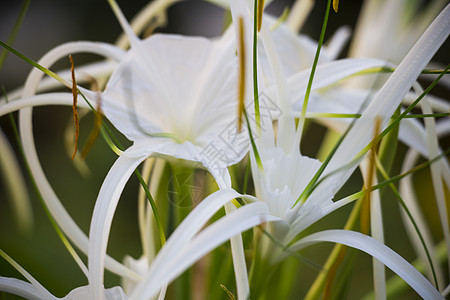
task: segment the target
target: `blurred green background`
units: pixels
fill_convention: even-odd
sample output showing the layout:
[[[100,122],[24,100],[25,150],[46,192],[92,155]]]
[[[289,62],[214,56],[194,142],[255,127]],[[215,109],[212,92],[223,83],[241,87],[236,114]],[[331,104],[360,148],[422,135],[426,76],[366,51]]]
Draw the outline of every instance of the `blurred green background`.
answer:
[[[37,148],[43,168],[50,182],[66,208],[86,234],[89,230],[89,224],[96,196],[103,180],[116,157],[100,137],[86,159],[92,173],[88,178],[82,177],[75,169],[64,147],[64,129],[71,120],[71,107],[41,107],[34,110],[34,122]],[[14,46],[18,50],[35,60],[57,45],[68,41],[89,40],[113,43],[122,31],[106,0],[34,0],[31,4]],[[0,247],[20,264],[56,296],[62,297],[75,287],[88,283],[54,231],[27,177],[28,190],[32,200],[34,219],[33,231],[28,234],[19,232],[13,218],[4,185],[0,179]],[[203,1],[182,1],[168,10],[168,25],[156,31],[213,37],[221,34],[224,17],[221,9]],[[132,177],[123,194],[115,215],[107,253],[121,261],[125,253],[137,258],[141,255],[137,220],[137,196],[138,184],[136,178]],[[383,208],[386,213],[386,240],[388,245],[402,254],[408,261],[414,257],[399,217],[398,204],[388,191],[383,199]],[[357,254],[353,266],[353,275],[347,299],[357,299],[372,290],[371,260],[367,255]],[[0,85],[10,91],[23,84],[31,66],[10,54],[0,74]],[[327,32],[327,38],[338,28],[343,25],[354,27],[361,5],[360,1],[341,1],[339,13],[331,15]],[[0,40],[6,40],[19,12],[21,1],[1,1],[0,6]],[[322,22],[325,1],[317,1],[316,5],[302,31],[317,40]],[[326,228],[341,228],[350,210],[351,205],[338,211],[311,228],[310,232]],[[435,214],[434,201],[430,201],[432,192],[428,171],[424,171],[414,176],[430,211],[431,219]],[[301,281],[296,284],[298,291],[293,291],[293,300],[302,296],[319,271],[306,265],[299,269]],[[310,127],[306,136],[308,148],[302,149],[303,153],[315,153],[325,130],[317,124]],[[301,254],[319,264],[323,262],[332,245],[323,244],[309,248]],[[132,18],[148,1],[118,1],[128,19]],[[94,119],[89,115],[81,120],[81,144],[88,137]],[[0,276],[22,277],[4,260],[0,258]],[[266,12],[278,15],[294,1],[276,1]],[[17,148],[8,118],[3,116],[0,120],[0,127],[7,133],[13,146]],[[342,196],[359,189],[361,182],[356,173],[352,182],[341,192]],[[448,41],[436,56],[444,63],[448,62]],[[106,286],[118,285],[120,279],[106,271]],[[405,147],[399,147],[394,173],[398,172]],[[76,64],[80,65],[96,57],[76,55]],[[59,62],[54,69],[70,67],[68,60]],[[417,295],[410,291],[402,299],[415,299]],[[16,299],[11,296],[0,292],[0,299]],[[440,236],[439,226],[435,225],[435,238]],[[223,292],[223,299],[227,298]]]

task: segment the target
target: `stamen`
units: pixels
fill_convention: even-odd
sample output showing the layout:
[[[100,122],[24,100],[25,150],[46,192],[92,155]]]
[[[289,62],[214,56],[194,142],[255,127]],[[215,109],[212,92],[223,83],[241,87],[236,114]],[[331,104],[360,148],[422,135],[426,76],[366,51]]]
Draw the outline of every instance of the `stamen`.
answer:
[[[75,140],[74,151],[72,155],[72,160],[73,160],[76,154],[78,146],[79,132],[79,117],[77,109],[77,100],[78,92],[74,68],[74,61],[71,55],[69,55],[71,66],[72,84],[73,104],[72,109],[73,107],[73,115],[75,127]]]
[[[225,285],[221,284],[220,285],[220,286],[227,294],[230,300],[235,300],[236,298],[234,294],[230,291],[228,289]]]
[[[238,53],[239,59],[239,70],[238,93],[238,132],[241,132],[242,128],[242,118],[244,111],[245,107],[244,103],[245,91],[245,48],[244,27],[243,19],[241,16],[238,20],[239,32],[239,41],[238,45],[239,49]]]
[[[333,8],[336,13],[338,12],[338,10],[339,0],[333,0]]]
[[[257,1],[257,12],[258,10],[257,19],[257,28],[258,32],[260,32],[262,25],[262,20],[264,8],[264,0],[254,0]]]

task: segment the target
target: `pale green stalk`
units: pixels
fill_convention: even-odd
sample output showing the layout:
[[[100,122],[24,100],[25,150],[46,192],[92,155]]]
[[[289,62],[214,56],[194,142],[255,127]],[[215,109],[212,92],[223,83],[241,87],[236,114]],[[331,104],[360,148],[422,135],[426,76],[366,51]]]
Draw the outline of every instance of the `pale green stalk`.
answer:
[[[294,145],[300,145],[302,135],[304,126],[307,107],[312,87],[315,72],[318,62],[321,48],[323,43],[327,25],[331,4],[331,0],[328,0],[325,13],[320,36],[316,52],[312,66],[310,75],[307,87],[302,106],[301,114],[299,120],[295,140]]]

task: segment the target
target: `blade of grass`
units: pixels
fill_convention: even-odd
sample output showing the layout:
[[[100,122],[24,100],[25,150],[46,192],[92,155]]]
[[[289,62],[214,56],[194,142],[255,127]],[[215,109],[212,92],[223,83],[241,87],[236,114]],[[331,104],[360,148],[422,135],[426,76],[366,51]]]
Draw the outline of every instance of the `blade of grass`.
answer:
[[[4,47],[5,49],[19,57],[21,59],[38,69],[47,75],[55,79],[64,85],[71,89],[72,88],[72,84],[62,78],[57,74],[50,70],[42,66],[33,60],[24,55],[12,47],[5,43],[1,41],[0,42],[0,46]]]
[[[319,40],[311,70],[305,95],[303,102],[301,113],[299,121],[296,135],[296,139],[294,145],[300,145],[302,135],[305,121],[306,111],[311,91],[316,68],[317,66],[321,49],[324,39],[330,11],[331,4],[331,0],[328,0],[325,13],[321,31]]]

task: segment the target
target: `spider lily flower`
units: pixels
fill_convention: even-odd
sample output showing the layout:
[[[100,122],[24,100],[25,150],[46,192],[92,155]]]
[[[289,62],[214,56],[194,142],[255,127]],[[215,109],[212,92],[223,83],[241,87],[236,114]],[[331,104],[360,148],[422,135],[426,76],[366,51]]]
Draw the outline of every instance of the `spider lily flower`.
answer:
[[[339,147],[321,173],[316,172],[321,169],[321,163],[312,159],[304,157],[298,152],[298,145],[294,143],[293,147],[279,146],[285,132],[278,129],[277,142],[273,136],[270,121],[266,133],[268,137],[257,140],[258,145],[257,149],[261,158],[261,168],[256,161],[256,153],[252,157],[252,169],[258,198],[268,205],[270,212],[283,220],[274,223],[274,228],[273,232],[277,238],[285,244],[293,240],[298,233],[311,224],[346,203],[342,201],[333,202],[332,198],[345,182],[361,160],[371,139],[369,132],[373,132],[377,118],[381,121],[381,128],[385,128],[395,110],[421,71],[447,37],[450,30],[449,18],[450,6],[448,6],[436,19],[391,76],[350,130]],[[407,280],[419,294],[426,295],[423,289],[427,289],[436,297],[443,298],[422,276],[422,286],[416,286],[411,280]],[[305,188],[312,177],[311,173],[320,175],[317,186],[311,193],[304,197]],[[296,245],[289,248],[296,251]],[[364,243],[361,237],[360,244]],[[409,275],[403,272],[403,276]]]
[[[34,141],[32,119],[32,107],[42,105],[64,105],[73,106],[72,93],[47,93],[34,95],[40,83],[43,76],[42,72],[37,69],[33,69],[28,77],[23,89],[23,98],[0,105],[0,116],[20,109],[19,116],[19,126],[20,134],[25,156],[30,167],[30,171],[33,177],[45,203],[50,212],[63,231],[74,243],[78,248],[85,252],[88,252],[88,239],[84,233],[78,226],[65,209],[46,177],[39,160],[35,146]],[[124,52],[116,47],[108,44],[87,42],[72,42],[57,47],[45,55],[38,63],[42,66],[49,67],[61,58],[77,52],[85,52],[99,54],[117,61],[122,59]],[[135,274],[109,257],[107,257],[107,267],[116,273],[133,278],[136,278]],[[87,104],[83,102],[78,102],[79,106],[89,108]],[[71,86],[70,83],[60,78],[60,82],[63,82],[67,86]]]
[[[64,299],[147,299],[151,298],[157,294],[159,290],[203,256],[213,249],[237,234],[262,223],[274,221],[279,218],[270,215],[266,206],[262,203],[255,201],[254,197],[242,195],[229,188],[224,188],[212,194],[206,198],[185,218],[158,253],[156,257],[150,262],[148,270],[143,271],[143,279],[126,295],[120,286],[106,289],[102,287],[98,290],[93,289],[92,282],[93,272],[87,270],[82,264],[82,269],[90,281],[88,285],[76,288],[69,293]],[[0,252],[1,256],[7,259],[30,283],[12,278],[0,277],[0,290],[33,299],[57,299],[26,271],[4,253]],[[210,225],[205,226],[208,220],[229,201],[237,196],[255,203],[248,204],[225,216]]]
[[[245,153],[238,153],[230,146],[226,145],[219,135],[230,126],[235,118],[236,102],[236,59],[233,51],[234,42],[226,36],[216,42],[205,38],[162,35],[157,34],[133,46],[119,67],[113,74],[102,97],[104,101],[103,110],[107,118],[129,139],[135,143],[136,149],[126,155],[148,156],[154,152],[167,156],[202,162],[218,181],[222,181],[220,175],[207,159],[205,151],[212,147],[221,152],[225,159],[224,166],[238,162]]]
[[[447,1],[432,1],[423,9],[419,9],[418,4],[405,1],[381,1],[369,0],[364,3],[363,10],[357,25],[357,29],[350,48],[349,55],[353,57],[375,57],[387,60],[393,63],[398,64],[403,56],[408,51],[437,14],[447,5]],[[416,119],[405,119],[400,124],[399,139],[429,159],[437,156],[439,152],[437,144],[433,143],[433,136],[437,136],[432,129],[432,120],[428,118],[425,121],[425,127]],[[432,165],[434,186],[436,190],[436,201],[441,208],[445,207],[442,192],[441,180],[447,181],[450,175],[447,160]],[[369,76],[362,78],[355,78],[346,83],[347,86],[361,88],[379,85],[387,79],[386,74],[377,77]],[[448,112],[448,104],[446,100],[436,99],[432,102],[428,94],[422,102],[425,107],[430,106],[428,113],[432,107],[438,112]],[[450,247],[448,228],[448,216],[440,212],[440,218],[447,246]],[[418,241],[416,234],[409,231],[416,252],[425,257],[422,243]],[[440,287],[442,287],[442,271],[439,265],[434,262],[434,267]],[[428,232],[424,221],[418,216],[420,232]],[[413,198],[412,191],[405,191],[405,183],[401,182],[402,191],[406,193],[408,199]],[[427,249],[433,249],[433,244],[426,238]],[[413,201],[408,200],[407,203],[411,205],[411,210],[416,211]],[[430,252],[431,259],[436,261],[435,254]],[[439,102],[444,104],[441,109]],[[415,89],[419,85],[415,82]],[[415,99],[420,92],[414,95]],[[378,23],[381,26],[373,26]],[[381,222],[377,226],[382,227]],[[383,45],[391,45],[386,47]]]
[[[354,36],[350,44],[349,57],[362,58],[375,58],[384,60],[397,65],[411,48],[439,12],[446,6],[447,2],[438,0],[430,1],[424,9],[420,9],[417,2],[411,3],[407,1],[366,0],[363,5],[362,12],[359,17]],[[404,119],[400,124],[399,138],[404,143],[420,152],[423,156],[428,156],[426,144],[425,131],[418,121],[413,119]],[[365,89],[371,89],[382,84],[388,77],[384,74],[353,77],[344,83],[344,89],[357,90],[361,92]],[[449,106],[446,100],[427,95],[432,107],[437,112],[448,112]],[[410,98],[414,100],[418,96],[413,93],[408,93],[402,103],[408,104]]]
[[[0,276],[0,291],[2,291],[24,297],[27,299],[42,299],[57,300],[55,299],[67,300],[90,299],[89,292],[89,286],[82,286],[74,289],[62,298],[55,297],[30,274],[15,261],[0,249],[0,256],[13,266],[28,282],[14,278]],[[125,300],[126,296],[120,286],[107,289],[103,289],[101,299],[110,300]],[[88,272],[85,266],[79,257],[73,251],[71,253],[75,260],[79,265],[84,274],[87,276]]]
[[[235,118],[236,96],[234,41],[225,35],[221,40],[214,42],[204,38],[190,38],[178,36],[156,35],[144,41],[138,40],[125,21],[121,20],[132,43],[132,48],[125,57],[117,48],[100,45],[68,44],[48,54],[40,63],[46,66],[69,51],[73,52],[88,48],[88,52],[92,52],[113,57],[122,62],[112,76],[102,97],[102,109],[113,124],[135,144],[121,155],[133,170],[146,158],[154,153],[194,161],[200,161],[210,170],[220,187],[230,186],[230,180],[225,167],[240,160],[246,151],[237,151],[231,143],[235,141],[246,143],[232,132],[226,131]],[[31,109],[22,109],[20,118],[22,138],[25,146],[28,150],[26,154],[43,195],[52,213],[70,238],[74,240],[78,247],[86,251],[88,242],[86,238],[63,208],[45,177],[34,149],[31,124]],[[6,111],[27,102],[27,105],[64,103],[69,104],[69,94],[63,95],[42,94],[38,96],[32,96],[39,83],[40,77],[35,69],[28,80],[24,90],[24,99],[2,108]],[[107,227],[106,223],[97,218],[110,214],[115,205],[121,190],[116,187],[115,192],[110,201],[109,194],[105,199],[101,193],[93,215],[91,239],[102,244],[106,241],[96,236],[109,233],[98,229]],[[107,260],[107,266],[122,275],[136,277],[122,266]],[[214,166],[202,151],[219,151],[220,159],[218,166]],[[96,99],[96,93],[79,87],[85,96],[92,101]],[[126,177],[130,169],[121,167],[118,174]],[[101,212],[103,201],[109,202],[109,209]],[[225,140],[220,134],[227,135],[232,134],[231,140]],[[89,262],[95,265],[97,252]],[[102,273],[103,261],[100,268],[91,267]],[[110,183],[105,179],[104,187]],[[147,50],[156,55],[148,55]],[[161,62],[171,64],[163,66]],[[97,221],[103,225],[97,227]]]
[[[384,129],[389,121],[391,116],[406,94],[422,70],[449,35],[450,29],[450,6],[447,6],[439,15],[429,27],[392,74],[363,113],[360,119],[358,119],[345,137],[341,145],[331,159],[324,171],[322,175],[324,179],[320,185],[330,188],[334,193],[338,190],[342,184],[350,175],[361,158],[356,161],[347,167],[345,162],[350,157],[359,157],[358,153],[365,149],[369,143],[371,138],[366,132],[372,132],[375,125],[375,119],[380,118],[381,124],[381,128]]]
[[[53,295],[41,285],[36,281],[34,280],[33,284],[28,283],[24,281],[13,278],[4,277],[0,277],[0,290],[23,297],[27,299],[34,299],[39,300],[43,299],[54,300],[60,299],[61,300],[74,300],[89,299],[89,287],[87,286],[80,287],[73,290],[67,295],[63,298],[59,298]],[[120,287],[112,287],[114,288],[105,289],[103,295],[102,299],[109,300],[126,300],[127,298],[123,291]]]
[[[143,160],[152,155],[160,155],[202,163],[215,179],[220,188],[230,187],[231,183],[226,167],[241,160],[246,151],[237,150],[245,133],[239,133],[234,125],[236,106],[236,71],[235,42],[227,32],[219,41],[211,41],[205,38],[162,35],[155,35],[142,41],[135,36],[116,4],[111,1],[112,6],[131,42],[131,48],[124,59],[111,77],[103,96],[102,108],[107,118],[128,138],[133,141],[133,145],[125,151],[112,167],[102,186],[94,209],[90,232],[89,267],[91,274],[90,282],[93,294],[99,296],[103,280],[103,269],[108,237],[113,215],[121,193],[131,173]],[[208,161],[205,150],[219,151],[219,155],[227,160],[217,166]],[[240,237],[236,236],[231,238],[233,252],[239,251],[239,257],[243,257]],[[236,276],[244,278],[239,269],[242,263],[235,263]],[[228,202],[225,207],[228,214],[235,208]],[[242,295],[241,283],[238,278],[238,289]]]
[[[394,67],[404,55],[418,37],[419,33],[414,28],[402,28],[402,36],[407,36],[408,47],[392,47],[396,50],[388,53],[396,52],[396,59],[388,58],[384,52],[376,56],[374,48],[364,55],[364,41],[373,41],[372,35],[358,28],[359,36],[364,38],[353,39],[353,45],[356,59],[345,59],[333,61],[326,51],[319,61],[307,108],[307,115],[348,114],[359,114],[373,98],[375,92],[373,84],[366,83],[374,77],[369,75],[354,76],[357,74],[371,69],[383,67]],[[260,33],[263,46],[258,48],[259,52],[264,54],[259,56],[262,68],[265,69],[264,77],[271,77],[280,78],[284,75],[288,77],[287,85],[291,88],[288,92],[280,93],[280,83],[271,85],[264,91],[270,99],[276,99],[277,104],[284,110],[282,98],[287,98],[294,109],[293,113],[297,118],[301,113],[303,100],[310,71],[307,65],[302,66],[302,61],[312,61],[314,53],[311,46],[307,47],[305,43],[300,43],[300,39],[290,30],[284,26],[279,26],[275,31],[271,32],[273,52],[279,53],[280,69],[271,71],[270,60],[268,54],[274,57],[276,53],[269,53],[269,34]],[[403,142],[426,155],[427,151],[423,126],[413,119],[404,119],[400,124],[399,139]],[[350,119],[318,118],[319,122],[339,132],[344,132],[350,122]],[[445,3],[435,1],[426,14],[422,15],[420,26],[420,34]],[[449,107],[445,100],[430,97],[432,106],[439,112],[447,112]],[[405,103],[411,102],[413,95],[409,92],[405,97]],[[393,30],[383,35],[375,35],[382,37],[392,35]],[[360,22],[372,30],[378,26],[369,26],[364,22]],[[389,1],[384,1],[384,6],[395,5]],[[297,57],[298,53],[302,53],[303,58]],[[287,61],[286,57],[297,58]],[[380,40],[376,44],[383,44],[384,42]],[[391,47],[384,47],[384,51]],[[275,80],[271,80],[272,84]]]

